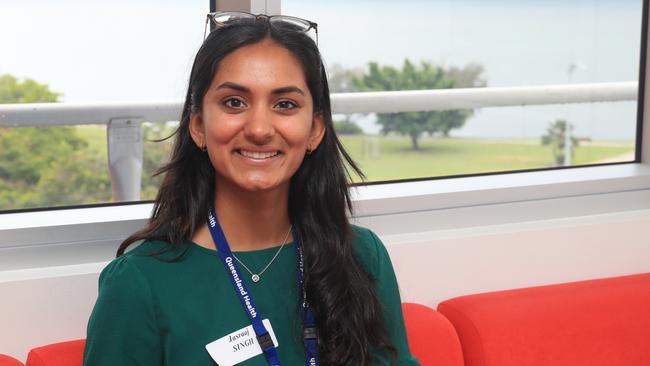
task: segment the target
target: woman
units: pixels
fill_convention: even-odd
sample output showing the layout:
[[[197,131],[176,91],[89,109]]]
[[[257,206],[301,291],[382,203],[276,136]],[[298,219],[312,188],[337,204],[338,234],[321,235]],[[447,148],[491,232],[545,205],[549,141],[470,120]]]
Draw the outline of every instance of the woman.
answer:
[[[345,163],[361,174],[334,134],[326,75],[316,43],[305,32],[316,24],[295,18],[256,16],[240,13],[224,17],[211,15],[218,28],[209,34],[196,56],[170,162],[159,172],[165,174],[148,226],[125,240],[118,250],[118,257],[102,271],[98,298],[89,322],[84,365],[231,365],[305,365],[417,365],[408,348],[394,272],[384,246],[370,230],[350,226],[345,210],[351,209]],[[143,239],[143,244],[125,253],[128,246]]]

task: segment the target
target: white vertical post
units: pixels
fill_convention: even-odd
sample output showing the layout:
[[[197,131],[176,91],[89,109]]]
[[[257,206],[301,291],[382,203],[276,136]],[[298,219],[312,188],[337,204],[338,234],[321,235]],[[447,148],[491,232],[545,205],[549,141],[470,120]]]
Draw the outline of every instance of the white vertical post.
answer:
[[[564,143],[564,157],[563,166],[572,166],[572,156],[571,133],[570,125],[571,119],[571,113],[567,113],[565,120]],[[571,85],[572,74],[577,70],[578,66],[575,62],[571,62],[568,68],[568,85]],[[566,110],[569,111],[571,107],[570,105],[566,105]]]
[[[258,14],[263,13],[269,15],[276,15],[281,14],[281,0],[250,0],[251,13]]]
[[[273,15],[280,14],[281,6],[281,0],[220,0],[216,2],[216,11],[240,11],[249,12],[255,14],[264,14]]]
[[[143,146],[141,126],[142,118],[137,117],[135,118],[121,118],[111,119],[107,126],[107,138],[108,158],[113,200],[114,202],[125,201],[140,201],[141,180],[143,161]]]
[[[216,11],[237,11],[250,12],[251,8],[251,0],[216,0]]]

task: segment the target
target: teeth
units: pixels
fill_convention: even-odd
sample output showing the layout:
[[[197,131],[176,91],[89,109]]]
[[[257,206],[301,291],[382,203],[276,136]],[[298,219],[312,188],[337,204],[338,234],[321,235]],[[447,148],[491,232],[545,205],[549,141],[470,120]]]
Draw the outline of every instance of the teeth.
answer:
[[[275,156],[279,154],[279,152],[267,152],[263,153],[259,152],[252,152],[243,150],[239,150],[240,154],[246,157],[257,159],[266,159]]]

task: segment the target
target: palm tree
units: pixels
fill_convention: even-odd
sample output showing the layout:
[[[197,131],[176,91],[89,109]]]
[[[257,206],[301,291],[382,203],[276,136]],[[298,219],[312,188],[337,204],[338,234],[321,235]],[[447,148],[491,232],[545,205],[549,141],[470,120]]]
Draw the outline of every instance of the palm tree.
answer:
[[[567,130],[567,124],[569,129],[569,134],[574,129],[573,125],[562,119],[558,119],[550,124],[547,130],[547,134],[542,136],[542,146],[551,145],[554,158],[554,166],[563,166],[565,161],[565,145],[567,138],[565,134]],[[578,146],[578,139],[570,135],[571,145],[570,156],[574,156],[574,148]]]

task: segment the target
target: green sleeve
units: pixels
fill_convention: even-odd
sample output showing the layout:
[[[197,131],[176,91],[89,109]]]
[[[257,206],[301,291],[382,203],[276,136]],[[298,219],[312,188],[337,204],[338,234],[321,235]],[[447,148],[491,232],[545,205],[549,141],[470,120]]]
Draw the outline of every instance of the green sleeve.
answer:
[[[147,280],[133,263],[129,263],[129,256],[123,256],[114,260],[102,271],[99,281],[99,294],[88,323],[86,344],[84,352],[84,366],[133,366],[137,365],[148,366],[162,365],[162,350],[159,331],[155,313],[155,307],[150,287]]]
[[[385,324],[387,333],[397,351],[397,360],[396,365],[401,366],[407,366],[420,365],[416,358],[411,354],[408,343],[404,322],[399,291],[397,281],[391,261],[387,251],[384,245],[381,241],[372,231],[368,231],[372,240],[372,246],[376,250],[377,266],[375,270],[377,292],[384,309]],[[378,360],[380,365],[390,365],[390,358],[386,355],[379,355]]]

